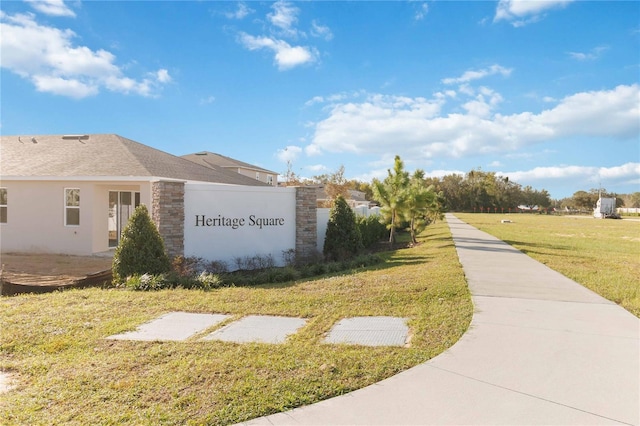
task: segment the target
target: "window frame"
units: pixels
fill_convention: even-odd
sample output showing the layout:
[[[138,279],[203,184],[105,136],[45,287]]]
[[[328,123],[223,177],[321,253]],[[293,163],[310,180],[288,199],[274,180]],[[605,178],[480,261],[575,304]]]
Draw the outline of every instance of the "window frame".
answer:
[[[2,197],[0,195],[0,210],[4,209],[5,213],[4,214],[0,213],[0,224],[7,224],[8,222],[8,191],[7,187],[0,187],[0,192],[4,192],[4,204],[3,201]],[[4,217],[4,220],[2,220],[2,217]]]
[[[70,187],[68,188],[64,188],[64,227],[80,227],[80,193],[81,189],[76,187]],[[69,224],[69,218],[68,213],[70,209],[78,210],[78,224]],[[77,202],[77,206],[68,204],[69,199],[68,192],[73,190],[77,190],[78,198]]]

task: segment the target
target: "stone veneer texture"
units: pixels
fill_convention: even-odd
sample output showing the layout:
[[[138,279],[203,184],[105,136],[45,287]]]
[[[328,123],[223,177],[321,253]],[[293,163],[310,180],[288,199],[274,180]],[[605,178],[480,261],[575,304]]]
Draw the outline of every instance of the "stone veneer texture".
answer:
[[[309,260],[314,258],[316,254],[317,232],[317,209],[316,192],[315,188],[303,187],[296,187],[296,255],[299,260],[304,261]]]
[[[157,181],[152,183],[152,219],[155,223],[164,241],[166,251],[170,258],[184,254],[184,182]]]

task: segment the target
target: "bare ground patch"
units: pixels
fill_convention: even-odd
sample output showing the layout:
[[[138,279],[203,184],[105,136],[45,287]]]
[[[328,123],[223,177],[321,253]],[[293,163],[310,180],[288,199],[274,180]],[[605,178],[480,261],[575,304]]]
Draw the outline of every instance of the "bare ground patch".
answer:
[[[2,279],[15,283],[34,285],[59,285],[68,284],[96,273],[111,269],[112,261],[112,256],[79,256],[55,254],[1,253],[0,262],[2,266]]]

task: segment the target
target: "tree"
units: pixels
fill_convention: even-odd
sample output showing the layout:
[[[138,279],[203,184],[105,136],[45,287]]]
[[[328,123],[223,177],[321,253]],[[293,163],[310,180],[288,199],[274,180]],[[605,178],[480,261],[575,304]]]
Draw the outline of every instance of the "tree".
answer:
[[[469,198],[464,193],[464,176],[457,174],[453,174],[449,175],[445,175],[442,179],[440,185],[440,189],[443,193],[448,209],[456,211],[461,211],[469,209],[464,201],[464,200]]]
[[[349,198],[349,190],[350,184],[344,177],[345,168],[342,164],[339,169],[333,173],[316,176],[312,179],[324,185],[324,190],[327,196],[330,201],[327,207],[331,207],[335,199],[339,196],[346,198]]]
[[[576,207],[580,209],[584,209],[589,210],[593,209],[598,199],[597,194],[589,193],[585,191],[581,190],[577,191],[573,194],[573,201]]]
[[[169,272],[171,268],[171,263],[165,251],[164,243],[155,225],[152,221],[145,205],[140,205],[135,210],[122,233],[120,241],[115,251],[112,267],[114,283],[123,283],[129,276],[136,275],[150,274],[154,275]]]
[[[396,238],[395,231],[405,203],[406,196],[406,192],[409,182],[409,176],[408,172],[404,171],[404,164],[397,154],[394,160],[394,171],[388,170],[388,175],[382,182],[377,179],[373,179],[373,196],[374,200],[380,203],[382,217],[386,222],[390,231],[389,242],[394,245]]]
[[[414,173],[410,180],[407,190],[403,214],[404,218],[409,222],[411,238],[413,243],[417,244],[417,235],[423,231],[430,222],[429,214],[429,210],[434,207],[434,203],[436,200],[436,195],[433,191],[433,187],[424,187],[424,171],[417,169]]]
[[[357,226],[355,214],[341,194],[335,200],[334,204],[330,212],[330,216],[325,236],[325,241],[323,249],[323,254],[327,260],[341,260],[348,259],[356,255],[362,247],[361,235]]]
[[[364,193],[365,200],[373,200],[373,194],[372,185],[367,182],[363,182],[353,179],[347,182],[350,189]]]
[[[549,193],[545,190],[535,190],[530,186],[526,186],[522,192],[522,203],[528,206],[538,206],[543,208],[547,208],[551,205],[551,201]]]
[[[314,183],[310,179],[302,177],[295,173],[293,169],[293,163],[289,160],[287,160],[287,169],[284,175],[283,174],[284,181],[279,184],[286,187],[290,186],[302,186]]]

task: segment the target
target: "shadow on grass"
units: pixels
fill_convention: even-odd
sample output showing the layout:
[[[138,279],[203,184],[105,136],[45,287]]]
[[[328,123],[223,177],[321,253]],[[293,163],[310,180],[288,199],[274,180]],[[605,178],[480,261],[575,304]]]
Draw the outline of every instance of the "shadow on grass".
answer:
[[[517,253],[521,252],[525,254],[533,253],[557,256],[563,256],[563,254],[557,254],[549,252],[540,251],[546,249],[556,251],[569,251],[571,248],[567,246],[525,242],[521,241],[511,240],[488,239],[478,238],[459,237],[454,239],[455,247],[470,250],[490,252]]]
[[[382,259],[380,263],[335,271],[331,271],[321,274],[296,278],[288,281],[256,283],[234,283],[235,286],[246,288],[289,288],[304,284],[310,281],[319,280],[336,277],[347,276],[370,271],[382,271],[399,267],[406,266],[424,265],[433,259],[433,256],[421,254],[414,254],[417,247],[423,244],[432,244],[436,241],[447,241],[447,244],[440,244],[436,246],[439,248],[452,247],[453,243],[451,237],[435,237],[431,235],[421,240],[418,246],[412,247],[409,243],[409,236],[400,234],[401,238],[393,247],[385,243],[381,243],[373,253]],[[439,233],[436,235],[448,235],[445,233]],[[380,247],[389,247],[381,250]]]
[[[556,254],[552,252],[546,251],[538,251],[546,249],[553,251],[570,251],[571,247],[563,245],[554,245],[538,243],[534,243],[511,240],[504,240],[505,243],[521,251],[526,254],[530,253],[534,253],[547,255],[560,256],[564,256],[564,254]]]
[[[364,267],[354,268],[307,277],[295,279],[290,281],[255,284],[248,284],[239,283],[233,284],[238,287],[262,289],[268,288],[270,289],[277,288],[285,289],[302,285],[308,282],[336,277],[340,277],[352,275],[369,271],[382,271],[396,268],[406,266],[423,265],[428,263],[433,257],[423,255],[413,256],[392,256],[391,258],[384,259],[381,263]]]

